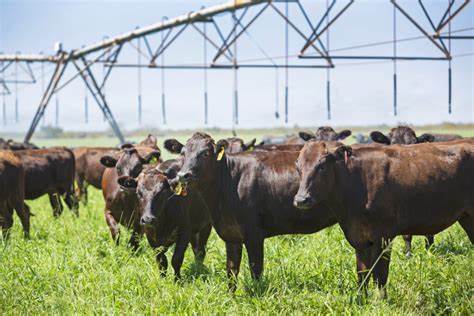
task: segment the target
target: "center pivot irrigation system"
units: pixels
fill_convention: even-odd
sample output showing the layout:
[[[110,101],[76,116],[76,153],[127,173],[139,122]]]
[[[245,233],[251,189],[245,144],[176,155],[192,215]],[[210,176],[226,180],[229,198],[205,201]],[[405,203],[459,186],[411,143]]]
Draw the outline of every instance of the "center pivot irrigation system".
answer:
[[[448,110],[451,114],[451,40],[460,39],[474,39],[474,36],[461,36],[453,35],[457,31],[451,31],[451,21],[469,4],[470,0],[447,0],[446,9],[436,24],[422,0],[417,1],[430,28],[425,30],[420,21],[416,21],[396,0],[389,1],[393,6],[393,41],[374,43],[348,48],[351,49],[389,44],[393,45],[393,54],[386,56],[362,55],[333,55],[337,50],[330,50],[330,27],[354,4],[355,0],[343,0],[341,6],[336,6],[336,0],[326,0],[326,4],[317,19],[310,16],[299,0],[232,0],[220,5],[216,5],[170,19],[165,18],[156,24],[137,28],[127,33],[112,37],[91,45],[65,52],[59,43],[56,48],[56,55],[26,55],[17,53],[12,55],[0,54],[0,92],[4,95],[13,93],[8,84],[13,84],[15,93],[15,117],[18,121],[18,107],[17,90],[18,84],[37,83],[31,64],[40,62],[43,79],[45,63],[52,63],[55,67],[47,86],[42,83],[43,93],[39,105],[24,139],[30,141],[52,97],[77,78],[82,78],[86,88],[102,111],[104,116],[121,142],[125,142],[123,135],[111,111],[105,96],[105,85],[113,69],[119,67],[133,67],[138,69],[138,119],[141,123],[141,68],[157,68],[162,70],[162,96],[161,100],[163,120],[166,124],[166,109],[164,87],[164,69],[175,69],[198,70],[203,72],[204,94],[204,120],[207,125],[208,103],[207,70],[226,69],[233,71],[233,124],[238,124],[238,68],[274,68],[276,77],[278,94],[278,69],[283,68],[285,72],[285,89],[284,112],[285,122],[288,122],[288,70],[292,68],[326,68],[327,84],[327,116],[331,119],[330,82],[330,69],[335,67],[334,60],[382,60],[393,61],[393,112],[397,116],[397,60],[413,60],[448,61]],[[249,33],[249,27],[266,11],[272,11],[284,21],[284,33],[285,55],[281,57],[285,62],[277,63]],[[202,64],[184,65],[165,64],[164,53],[170,46],[185,30],[191,30],[201,35],[203,40],[204,59]],[[398,56],[397,51],[397,42],[421,38],[427,39],[441,53],[441,57],[425,56]],[[243,34],[252,40],[264,58],[246,62],[237,58],[237,43]],[[401,15],[420,31],[420,36],[408,39],[397,39],[397,13]],[[128,64],[119,62],[124,45],[130,45],[137,53],[137,64]],[[290,28],[304,43],[298,53],[290,55],[289,48],[289,38]],[[294,5],[311,31],[304,31],[294,22],[294,15],[290,16],[289,5]],[[227,13],[231,18],[231,28],[225,33],[217,17]],[[297,57],[301,60],[323,60],[324,64],[290,64],[289,57]],[[15,67],[15,78],[7,81],[4,72],[11,66]],[[64,79],[67,66],[73,66],[74,76]],[[18,80],[17,74],[21,70],[28,74],[28,80]],[[103,66],[102,77],[93,72],[93,66]],[[158,46],[153,48],[151,36],[158,36]],[[213,56],[209,54],[209,46],[216,51]],[[277,96],[275,116],[279,117]],[[5,100],[3,106],[3,118],[5,124]],[[84,103],[87,118],[87,96]],[[263,59],[267,63],[254,63]]]

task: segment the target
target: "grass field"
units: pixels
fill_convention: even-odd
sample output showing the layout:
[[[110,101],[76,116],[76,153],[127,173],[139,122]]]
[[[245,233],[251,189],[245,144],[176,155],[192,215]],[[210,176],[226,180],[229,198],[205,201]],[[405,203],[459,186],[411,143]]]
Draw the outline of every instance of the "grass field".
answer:
[[[208,254],[203,266],[194,265],[192,251],[188,249],[182,271],[183,280],[175,284],[171,266],[165,279],[159,276],[152,251],[143,238],[139,252],[133,254],[125,243],[128,236],[126,230],[119,247],[113,244],[103,216],[103,203],[101,191],[91,189],[89,205],[81,206],[79,219],[66,209],[60,218],[54,220],[47,196],[29,203],[36,216],[32,217],[31,240],[23,240],[18,218],[16,218],[10,241],[0,245],[0,315],[33,314],[84,314],[101,313],[113,314],[186,313],[273,314],[314,313],[427,314],[453,313],[469,315],[474,313],[474,248],[458,224],[437,235],[432,250],[425,251],[423,237],[414,238],[413,258],[405,258],[401,237],[394,242],[387,301],[377,300],[373,294],[365,303],[358,302],[354,252],[337,225],[312,235],[279,236],[265,241],[265,269],[263,281],[253,282],[250,277],[245,251],[237,290],[235,294],[227,291],[224,243],[213,233],[208,244]],[[105,138],[92,140],[57,140],[53,143],[74,146],[81,145],[112,145],[114,140]],[[466,136],[473,136],[473,131],[461,131]],[[37,141],[42,145],[51,145],[52,143]],[[178,135],[183,141],[187,135]],[[250,132],[245,138],[255,135]]]

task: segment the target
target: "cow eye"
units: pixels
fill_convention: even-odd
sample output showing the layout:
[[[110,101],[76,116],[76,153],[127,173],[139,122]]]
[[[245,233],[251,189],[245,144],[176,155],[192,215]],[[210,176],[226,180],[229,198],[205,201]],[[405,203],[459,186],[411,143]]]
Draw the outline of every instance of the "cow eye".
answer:
[[[204,151],[202,155],[205,157],[209,157],[209,153],[210,155],[209,151],[205,151],[205,153]]]

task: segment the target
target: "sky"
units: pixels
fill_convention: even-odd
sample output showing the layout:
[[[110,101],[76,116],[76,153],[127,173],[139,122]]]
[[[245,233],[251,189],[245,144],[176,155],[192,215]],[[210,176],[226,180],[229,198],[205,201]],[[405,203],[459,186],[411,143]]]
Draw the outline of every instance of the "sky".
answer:
[[[332,125],[337,126],[353,126],[406,123],[421,125],[448,122],[474,123],[474,40],[452,41],[453,101],[453,113],[448,115],[448,61],[401,61],[397,63],[398,89],[398,116],[393,114],[393,63],[389,61],[373,61],[335,60],[336,67],[330,71],[332,119],[328,121],[326,107],[326,69],[289,69],[288,89],[289,123],[284,122],[285,74],[284,69],[238,69],[237,74],[238,79],[239,121],[237,128]],[[134,29],[161,21],[164,16],[173,17],[223,2],[223,0],[201,1],[158,0],[154,1],[0,0],[0,51],[7,53],[37,53],[54,54],[54,43],[61,41],[65,50],[72,50]],[[148,127],[168,129],[204,128],[204,70],[164,70],[167,125],[164,125],[161,108],[162,70],[142,68],[142,97],[143,115],[142,124],[138,124],[138,69],[115,68],[105,86],[107,100],[117,121],[125,129]],[[393,7],[388,0],[361,0],[352,5],[330,28],[330,47],[334,55],[392,55],[393,45],[348,50],[337,49],[375,42],[393,40]],[[277,63],[283,64],[285,25],[283,20],[269,8],[243,35],[237,46],[237,59],[242,62],[268,63],[260,48]],[[109,129],[102,115],[89,94],[89,122],[85,123],[84,106],[85,86],[77,79],[51,99],[46,113],[45,124],[55,124],[55,105],[57,100],[59,111],[59,125],[66,130],[87,131]],[[230,128],[233,124],[234,70],[209,70],[208,75],[209,127]],[[26,130],[37,108],[41,94],[40,64],[33,64],[39,82],[34,85],[18,85],[18,92],[5,97],[7,125],[0,124],[0,132],[21,132]],[[189,28],[165,51],[165,64],[201,64],[203,60],[203,40],[195,30]],[[441,52],[426,39],[398,43],[397,48],[399,56],[428,56],[441,57]],[[296,57],[305,40],[290,28],[289,35],[290,64],[323,65],[323,60],[301,60]],[[470,3],[453,21],[452,30],[471,29],[459,34],[474,35],[474,4]],[[401,14],[397,12],[397,37],[401,39],[419,36],[420,32]],[[326,1],[301,0],[313,24],[320,19],[326,6]],[[416,1],[398,1],[424,28],[429,29],[429,25]],[[448,0],[432,0],[424,2],[434,21],[439,21],[447,5]],[[295,3],[290,5],[290,19],[309,35],[309,27]],[[137,51],[129,46],[122,50],[119,63],[137,63]],[[215,18],[225,33],[229,33],[231,17],[228,13]],[[161,34],[149,36],[150,45],[157,48]],[[248,21],[260,10],[261,6],[250,9],[244,21]],[[14,106],[16,98],[19,105],[19,122],[14,122]],[[73,67],[69,67],[62,82],[74,75]],[[52,65],[45,65],[46,83],[51,74]],[[98,65],[93,71],[100,79],[104,69]],[[215,49],[208,44],[208,61],[215,53]],[[341,9],[346,1],[338,1],[335,10]],[[12,79],[13,73],[7,70],[5,80]],[[283,11],[285,4],[277,4]],[[280,114],[279,118],[274,117],[277,110]]]

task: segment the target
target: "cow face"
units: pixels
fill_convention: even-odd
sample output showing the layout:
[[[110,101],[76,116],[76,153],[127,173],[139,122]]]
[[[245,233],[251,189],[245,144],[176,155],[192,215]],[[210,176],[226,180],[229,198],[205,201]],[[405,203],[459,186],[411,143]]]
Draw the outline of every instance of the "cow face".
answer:
[[[149,147],[135,147],[129,144],[122,146],[122,150],[119,152],[118,159],[114,157],[106,155],[102,157],[100,161],[105,166],[111,168],[116,168],[118,179],[125,177],[124,179],[128,179],[126,177],[136,178],[140,174],[143,169],[143,166],[150,163],[159,161],[160,155],[160,151]],[[122,188],[128,188],[127,186]],[[121,183],[119,180],[119,184]]]
[[[299,132],[299,137],[305,141],[306,142],[310,140],[323,141],[339,141],[344,139],[351,135],[351,131],[349,130],[344,130],[338,133],[331,127],[327,126],[323,126],[325,127],[319,127],[313,136],[311,133],[303,132]]]
[[[226,141],[228,142],[228,146],[226,150],[226,153],[236,153],[253,150],[255,146],[256,140],[255,138],[248,142],[249,143],[244,143],[244,141],[240,138],[233,137],[231,138],[227,138]]]
[[[424,134],[417,138],[415,131],[411,128],[407,126],[397,126],[399,127],[392,128],[390,132],[387,136],[382,133],[378,131],[375,131],[370,134],[370,136],[374,142],[376,142],[388,145],[397,144],[402,144],[406,145],[426,142],[430,142],[434,141],[434,136],[430,134]]]
[[[167,202],[173,194],[173,192],[169,184],[167,175],[155,169],[150,169],[140,174],[137,179],[126,177],[119,178],[120,184],[125,187],[136,190],[137,196],[139,202],[140,222],[141,226],[149,227],[155,225],[157,220],[164,210]]]
[[[222,140],[215,144],[213,139],[209,135],[197,132],[187,142],[181,153],[183,157],[183,164],[181,170],[178,174],[178,179],[182,184],[194,183],[204,186],[210,182],[213,172],[220,161],[225,159],[225,155],[224,151],[228,148],[229,144],[226,140]]]
[[[327,200],[330,194],[333,190],[335,178],[334,167],[335,162],[341,160],[347,160],[353,151],[349,146],[337,145],[332,146],[324,142],[309,142],[302,149],[296,162],[296,167],[300,177],[300,185],[297,193],[294,199],[294,205],[301,209],[308,209],[312,207],[316,204]]]

